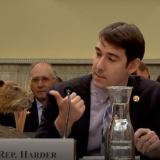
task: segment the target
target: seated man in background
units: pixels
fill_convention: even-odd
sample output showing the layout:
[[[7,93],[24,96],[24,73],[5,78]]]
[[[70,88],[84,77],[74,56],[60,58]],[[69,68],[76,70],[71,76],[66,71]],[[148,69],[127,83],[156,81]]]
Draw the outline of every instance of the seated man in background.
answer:
[[[131,76],[131,73],[137,70],[145,52],[145,42],[142,34],[136,25],[120,22],[116,22],[106,27],[100,31],[98,41],[95,47],[95,51],[93,57],[92,74],[74,78],[68,81],[62,82],[51,87],[49,92],[46,94],[47,98],[42,113],[41,122],[39,126],[35,138],[61,138],[64,134],[64,127],[68,103],[68,99],[63,89],[69,84],[73,84],[73,93],[70,95],[71,103],[68,124],[65,135],[70,138],[74,138],[76,141],[76,157],[80,158],[84,156],[93,156],[104,155],[100,152],[104,143],[102,136],[103,117],[110,106],[107,105],[109,101],[106,86],[133,86],[133,90],[131,96],[129,109],[131,120],[135,133],[135,145],[138,150],[135,155],[140,155],[141,159],[146,160],[154,158],[160,158],[160,154],[159,149],[160,145],[159,141],[160,133],[160,103],[159,99],[160,84],[138,76]],[[139,128],[149,128],[147,131]],[[133,100],[136,95],[137,99]]]
[[[142,62],[141,62],[138,68],[135,72],[132,73],[132,75],[136,75],[141,76],[145,78],[150,79],[150,77],[148,69],[146,65]]]
[[[158,82],[160,82],[160,76],[159,74],[156,80]]]
[[[40,123],[40,119],[44,103],[46,99],[46,94],[48,90],[54,83],[55,76],[54,74],[52,65],[46,62],[35,62],[31,67],[29,73],[29,82],[30,88],[34,96],[34,101],[31,108],[28,110],[28,114],[27,114],[25,123],[24,128],[24,132],[36,132],[37,129]]]
[[[54,81],[55,77],[54,73],[55,73],[51,64],[41,61],[43,62],[37,62],[31,65],[29,72],[29,85],[32,92],[34,96],[34,101],[31,108],[28,111],[26,116],[26,120],[24,126],[24,132],[36,132],[37,129],[40,123],[40,119],[44,103],[46,99],[46,94],[49,88],[56,82]],[[15,123],[14,116],[11,114],[5,114],[7,115],[1,114],[0,118],[1,122],[0,123],[5,126],[10,126],[15,127]]]
[[[54,80],[54,84],[56,84],[64,81],[59,77],[57,75],[56,78]]]

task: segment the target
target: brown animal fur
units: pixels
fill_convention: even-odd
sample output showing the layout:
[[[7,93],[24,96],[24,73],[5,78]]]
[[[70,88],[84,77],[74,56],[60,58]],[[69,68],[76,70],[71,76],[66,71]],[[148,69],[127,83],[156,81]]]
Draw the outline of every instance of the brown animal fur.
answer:
[[[23,109],[27,109],[31,107],[33,101],[33,97],[26,91],[17,85],[15,82],[11,81],[4,81],[0,80],[0,112],[4,113],[5,112],[9,112],[22,111]]]

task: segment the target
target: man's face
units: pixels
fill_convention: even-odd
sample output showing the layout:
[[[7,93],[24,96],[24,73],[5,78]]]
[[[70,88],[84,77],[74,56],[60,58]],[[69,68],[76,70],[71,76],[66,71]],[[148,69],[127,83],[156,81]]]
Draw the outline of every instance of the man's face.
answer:
[[[147,70],[146,69],[143,71],[142,71],[138,69],[137,70],[137,75],[140,76],[141,76],[145,78],[149,79],[149,75]]]
[[[43,104],[46,99],[46,93],[49,88],[50,88],[53,83],[53,77],[51,69],[49,65],[45,63],[38,63],[38,65],[37,63],[31,71],[30,74],[30,87],[36,99],[40,101]]]
[[[111,46],[108,42],[105,41],[100,39],[97,44],[95,48],[95,53],[93,57],[93,60],[92,73],[94,85],[100,88],[106,88],[106,86],[119,86],[126,85],[130,73],[132,73],[133,69],[132,71],[128,68],[130,68],[130,64],[127,66],[126,67],[127,60],[124,49]]]

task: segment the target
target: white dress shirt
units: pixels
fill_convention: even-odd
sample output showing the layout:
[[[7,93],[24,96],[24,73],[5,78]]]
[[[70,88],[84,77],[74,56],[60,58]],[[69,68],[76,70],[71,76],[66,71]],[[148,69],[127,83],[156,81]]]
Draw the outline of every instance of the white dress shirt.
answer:
[[[37,110],[39,119],[39,125],[41,120],[42,108],[43,104],[41,103],[36,99]]]
[[[96,156],[100,155],[101,137],[102,136],[101,134],[103,121],[103,117],[105,112],[107,102],[108,94],[103,90],[94,86],[93,82],[92,80],[90,85],[91,97],[91,102],[90,115],[90,119],[89,136],[88,142],[87,155],[90,156]]]

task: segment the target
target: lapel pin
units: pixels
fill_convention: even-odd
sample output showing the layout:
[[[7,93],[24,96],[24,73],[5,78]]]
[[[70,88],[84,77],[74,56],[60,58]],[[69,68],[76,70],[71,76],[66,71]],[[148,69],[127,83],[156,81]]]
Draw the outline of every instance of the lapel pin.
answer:
[[[140,98],[139,99],[139,95],[138,97],[137,95],[133,97],[133,101],[138,102]]]

